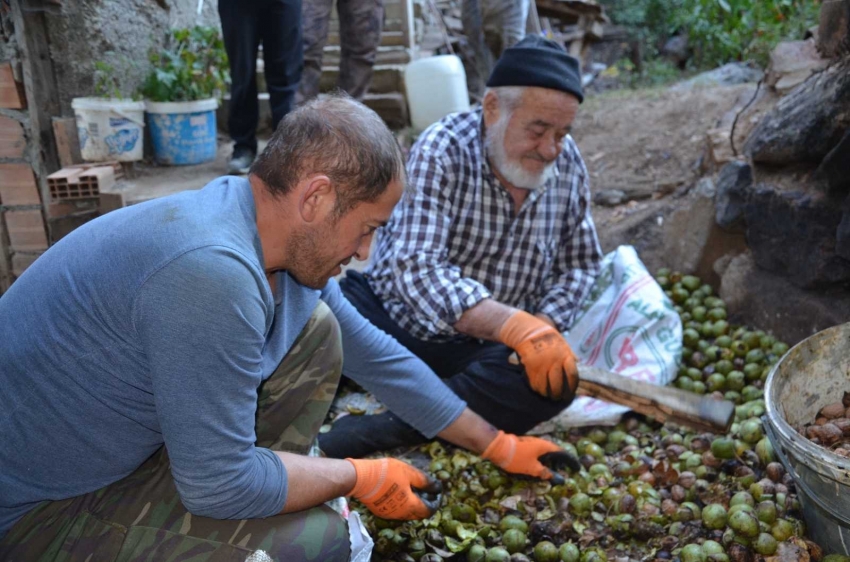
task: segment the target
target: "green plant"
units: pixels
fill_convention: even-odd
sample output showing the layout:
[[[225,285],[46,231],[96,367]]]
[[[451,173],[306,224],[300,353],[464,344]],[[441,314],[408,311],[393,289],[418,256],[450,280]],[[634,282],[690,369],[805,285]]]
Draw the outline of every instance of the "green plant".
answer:
[[[146,79],[141,90],[144,97],[153,101],[162,102],[191,101],[220,96],[229,80],[228,63],[221,36],[217,28],[196,26],[192,28],[172,30],[162,51],[152,51],[149,58],[153,67]]]
[[[121,96],[119,83],[115,74],[115,70],[113,66],[103,61],[98,61],[94,63],[95,68],[94,77],[95,95],[99,97],[112,98],[120,98]]]
[[[807,29],[818,23],[821,0],[601,0],[612,21],[628,29],[633,38],[641,43],[645,61],[649,63],[657,58],[666,40],[676,33],[686,33],[694,55],[689,65],[694,69],[712,68],[733,61],[753,60],[763,66],[767,64],[771,50],[781,41],[801,39]],[[665,77],[669,74],[665,68],[645,69],[644,75],[660,74]]]
[[[122,86],[122,81],[119,76],[130,74],[137,68],[137,64],[129,60],[125,57],[115,58],[113,52],[107,52],[106,54],[112,62],[107,62],[103,60],[94,62],[94,74],[93,72],[95,96],[105,98],[136,98],[136,96],[129,95]]]
[[[781,41],[791,39],[801,39],[808,28],[818,23],[820,0],[682,0],[682,5],[675,18],[677,26],[686,29],[695,52],[695,63],[701,67],[710,67],[736,60],[753,60],[763,65],[767,64],[771,50]]]

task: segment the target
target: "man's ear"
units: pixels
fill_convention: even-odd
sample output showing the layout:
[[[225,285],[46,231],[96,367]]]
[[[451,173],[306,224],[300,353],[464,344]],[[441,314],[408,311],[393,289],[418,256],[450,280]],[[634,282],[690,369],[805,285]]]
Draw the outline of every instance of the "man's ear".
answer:
[[[331,213],[334,207],[336,199],[335,191],[330,180],[326,175],[320,174],[316,174],[305,178],[301,187],[302,191],[299,203],[299,212],[304,222],[311,223],[322,220]]]
[[[499,120],[499,104],[498,95],[493,91],[491,90],[486,93],[482,102],[483,115],[485,127],[490,127]]]

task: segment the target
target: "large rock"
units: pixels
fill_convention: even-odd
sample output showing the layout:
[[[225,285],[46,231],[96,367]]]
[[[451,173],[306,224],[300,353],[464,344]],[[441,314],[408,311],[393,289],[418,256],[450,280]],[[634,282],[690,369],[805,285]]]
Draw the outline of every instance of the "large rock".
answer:
[[[765,83],[784,95],[803,82],[815,72],[822,69],[828,64],[829,60],[820,56],[816,48],[814,39],[808,39],[803,41],[789,41],[778,44],[771,53],[769,66],[765,78]]]
[[[709,178],[702,178],[689,195],[686,205],[672,213],[665,222],[664,233],[664,249],[671,268],[690,273],[696,271],[700,262],[702,254],[714,225],[714,198],[716,191],[715,183]]]
[[[755,83],[762,79],[764,75],[761,69],[747,63],[736,62],[732,62],[712,70],[701,73],[694,77],[676,84],[669,89],[673,91],[684,91],[692,89],[695,87],[707,87],[728,86],[747,83]]]
[[[619,245],[632,245],[649,271],[655,271],[660,268],[670,266],[664,253],[663,234],[664,217],[670,212],[671,206],[660,199],[658,202],[636,203],[634,210],[616,220],[610,219],[597,223],[597,231],[602,249],[605,253],[615,250]]]
[[[837,196],[846,195],[850,190],[850,130],[847,131],[842,139],[826,156],[816,171],[815,175],[815,179],[826,193],[830,195]]]
[[[839,143],[850,125],[850,61],[844,61],[812,77],[778,102],[774,108],[762,118],[745,143],[744,152],[755,162],[782,166],[802,162],[817,164]]]
[[[806,288],[817,288],[850,281],[850,261],[838,254],[836,246],[838,227],[842,220],[841,201],[819,193],[809,194],[797,191],[784,192],[764,184],[758,184],[750,191],[745,208],[747,240],[757,264],[764,269],[787,276],[795,285]]]
[[[821,55],[827,58],[833,58],[850,52],[850,0],[823,0],[820,9],[820,17],[817,38],[817,48]]]
[[[711,178],[703,178],[679,208],[670,214],[664,222],[662,253],[666,266],[687,273],[694,273],[715,286],[720,281],[713,269],[713,265],[717,259],[724,255],[741,253],[746,247],[744,235],[725,231],[715,224],[715,211],[714,200],[716,188]]]
[[[843,207],[842,219],[838,227],[836,235],[836,246],[838,255],[850,261],[850,196],[845,201]]]
[[[752,171],[749,165],[743,162],[733,161],[723,167],[718,176],[715,200],[715,219],[718,225],[726,230],[742,231],[744,224],[744,211],[747,191],[753,183]]]
[[[732,259],[721,273],[720,295],[727,303],[731,320],[770,331],[783,341],[794,344],[819,331],[835,325],[850,321],[850,291],[835,289],[828,291],[810,291],[799,288],[784,277],[760,269],[751,254],[745,253]]]

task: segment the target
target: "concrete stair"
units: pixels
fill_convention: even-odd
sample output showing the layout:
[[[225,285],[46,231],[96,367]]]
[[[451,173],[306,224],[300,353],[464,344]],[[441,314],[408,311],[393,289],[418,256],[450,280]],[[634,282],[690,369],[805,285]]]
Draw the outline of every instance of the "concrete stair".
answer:
[[[412,12],[412,0],[385,0],[384,26],[370,89],[362,102],[377,112],[391,128],[403,128],[409,124],[408,112],[404,86],[404,71],[406,64],[412,60],[412,31],[409,16]],[[320,92],[333,91],[337,87],[341,52],[339,44],[339,23],[335,8],[329,27],[329,34],[323,57],[323,70],[320,82]],[[259,133],[271,134],[271,113],[266,84],[264,64],[260,53],[257,63],[258,98],[260,109]],[[225,95],[217,114],[218,128],[227,133],[227,117],[229,113],[229,95]]]
[[[391,129],[400,129],[409,125],[408,109],[405,97],[401,92],[392,92],[388,93],[368,93],[362,101],[367,106],[374,110],[387,124]],[[258,94],[259,108],[259,117],[258,134],[272,134],[271,126],[272,118],[268,92],[262,92]],[[229,111],[229,94],[224,96],[222,102],[217,111],[217,128],[224,133],[228,133],[227,122]]]

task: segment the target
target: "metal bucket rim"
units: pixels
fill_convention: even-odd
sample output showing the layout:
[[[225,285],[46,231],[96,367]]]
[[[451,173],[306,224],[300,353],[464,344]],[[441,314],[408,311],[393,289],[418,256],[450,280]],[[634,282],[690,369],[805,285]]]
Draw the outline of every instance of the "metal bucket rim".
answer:
[[[825,463],[834,465],[837,470],[850,471],[850,460],[835,454],[825,448],[814,444],[795,430],[785,419],[771,399],[777,373],[780,368],[800,347],[814,339],[823,337],[843,328],[847,324],[840,324],[821,331],[799,342],[788,350],[771,369],[765,384],[765,407],[768,421],[772,424],[783,441],[785,446],[793,451],[796,455],[803,454],[818,458]],[[830,474],[825,474],[818,470],[819,475],[835,480]]]

